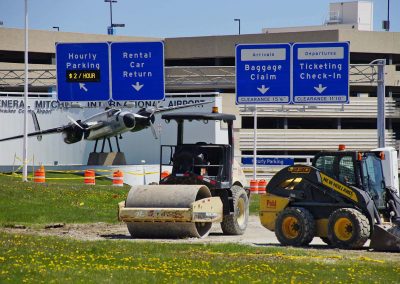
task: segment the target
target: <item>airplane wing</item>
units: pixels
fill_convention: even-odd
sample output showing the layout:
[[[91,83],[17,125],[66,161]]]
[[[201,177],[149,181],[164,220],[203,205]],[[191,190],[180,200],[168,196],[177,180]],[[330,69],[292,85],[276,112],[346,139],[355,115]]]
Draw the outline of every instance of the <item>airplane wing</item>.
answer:
[[[60,127],[43,130],[34,132],[28,133],[28,137],[44,135],[48,134],[59,133],[63,132],[67,127],[71,127],[69,125],[65,125]],[[9,137],[1,139],[0,138],[0,142],[17,139],[23,138],[25,136],[23,135],[18,135],[16,136]]]

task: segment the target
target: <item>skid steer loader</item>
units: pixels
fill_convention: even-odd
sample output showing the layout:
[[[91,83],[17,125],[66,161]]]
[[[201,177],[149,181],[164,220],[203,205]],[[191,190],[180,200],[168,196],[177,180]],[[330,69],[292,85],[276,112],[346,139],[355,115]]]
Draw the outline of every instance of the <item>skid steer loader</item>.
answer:
[[[263,226],[274,232],[281,245],[300,246],[308,245],[314,237],[319,237],[326,243],[333,247],[349,249],[359,249],[370,239],[370,248],[380,251],[400,251],[400,199],[396,189],[385,185],[384,174],[381,165],[393,164],[396,173],[384,173],[387,177],[394,176],[397,181],[397,158],[395,154],[384,157],[384,151],[337,151],[335,152],[321,152],[314,157],[312,166],[300,165],[289,166],[281,170],[271,179],[266,188],[267,194],[260,199],[260,220]]]
[[[133,186],[129,192],[126,201],[119,203],[119,220],[126,222],[131,236],[137,238],[154,238],[165,237],[169,238],[186,237],[196,237],[201,238],[207,236],[213,222],[220,222],[223,233],[229,235],[238,235],[243,234],[247,226],[249,213],[249,194],[244,188],[246,181],[244,174],[239,165],[234,161],[233,136],[233,125],[234,115],[218,113],[182,113],[165,114],[161,117],[168,122],[173,121],[177,123],[177,145],[161,145],[160,170],[163,165],[162,157],[169,156],[167,165],[172,165],[172,173],[168,176],[161,179],[158,185]],[[228,144],[213,144],[202,142],[192,144],[184,143],[184,122],[201,121],[205,123],[220,121],[227,122],[228,138]]]

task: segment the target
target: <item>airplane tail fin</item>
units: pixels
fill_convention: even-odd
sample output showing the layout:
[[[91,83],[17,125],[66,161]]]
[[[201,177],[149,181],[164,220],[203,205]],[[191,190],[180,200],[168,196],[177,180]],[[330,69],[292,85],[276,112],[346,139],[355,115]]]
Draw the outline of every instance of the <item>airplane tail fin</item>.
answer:
[[[40,132],[40,127],[37,117],[36,113],[32,110],[31,109],[31,113],[33,121],[34,127],[36,132]],[[37,140],[40,141],[42,140],[42,135],[37,135]]]

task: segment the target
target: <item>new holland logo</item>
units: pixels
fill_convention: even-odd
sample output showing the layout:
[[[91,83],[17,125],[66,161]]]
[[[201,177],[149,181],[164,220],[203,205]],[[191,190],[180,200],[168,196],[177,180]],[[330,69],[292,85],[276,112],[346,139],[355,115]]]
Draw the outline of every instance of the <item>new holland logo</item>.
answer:
[[[337,181],[322,173],[320,173],[321,180],[324,185],[332,189],[349,198],[356,202],[358,202],[358,199],[354,191],[350,188]]]
[[[303,174],[309,174],[311,170],[309,167],[301,166],[292,166],[294,167],[289,167],[288,171],[292,173]]]

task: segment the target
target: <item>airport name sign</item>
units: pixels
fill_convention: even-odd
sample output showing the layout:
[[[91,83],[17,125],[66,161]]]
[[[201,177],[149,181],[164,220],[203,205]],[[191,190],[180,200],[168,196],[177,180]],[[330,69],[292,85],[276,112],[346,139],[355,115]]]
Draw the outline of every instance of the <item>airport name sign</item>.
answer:
[[[57,93],[59,101],[96,101],[121,100],[125,101],[150,100],[162,100],[165,98],[164,81],[164,46],[162,42],[120,42],[116,43],[58,43],[56,47]]]
[[[349,103],[349,42],[332,42],[330,43],[306,43],[284,44],[241,44],[236,46],[236,104],[320,104],[324,103],[337,104]]]
[[[258,104],[269,103],[286,104],[290,102],[290,44],[273,44],[243,45],[241,44],[236,46],[236,90],[237,96],[236,100],[238,104]]]

